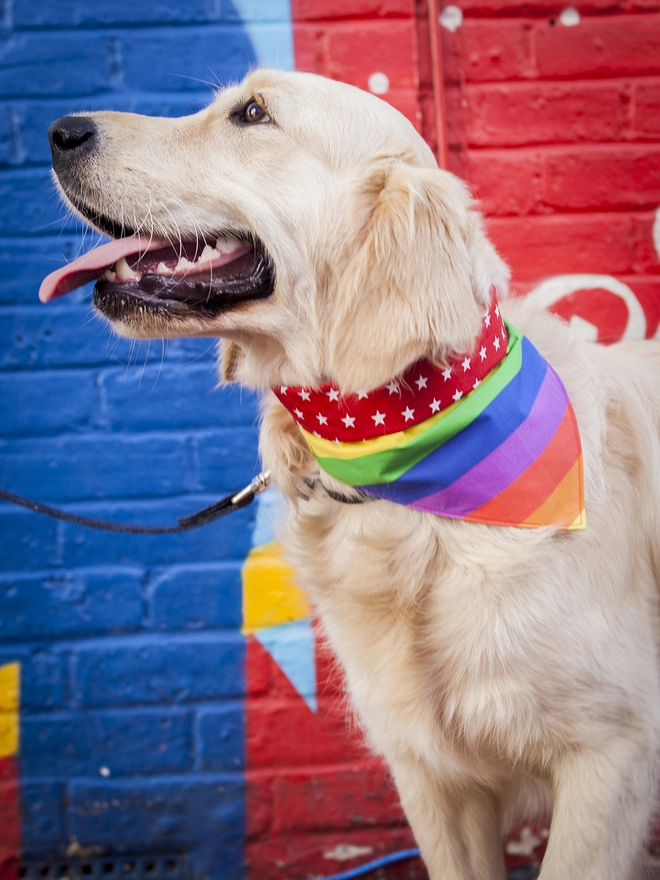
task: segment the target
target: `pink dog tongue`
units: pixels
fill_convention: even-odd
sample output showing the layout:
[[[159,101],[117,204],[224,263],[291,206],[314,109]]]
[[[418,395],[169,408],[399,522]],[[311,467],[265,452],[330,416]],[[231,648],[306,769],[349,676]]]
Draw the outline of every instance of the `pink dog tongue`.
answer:
[[[76,260],[48,275],[42,282],[39,292],[39,299],[45,303],[57,297],[68,293],[99,277],[105,269],[109,268],[120,259],[169,246],[169,241],[148,238],[135,235],[115,240],[95,248]]]

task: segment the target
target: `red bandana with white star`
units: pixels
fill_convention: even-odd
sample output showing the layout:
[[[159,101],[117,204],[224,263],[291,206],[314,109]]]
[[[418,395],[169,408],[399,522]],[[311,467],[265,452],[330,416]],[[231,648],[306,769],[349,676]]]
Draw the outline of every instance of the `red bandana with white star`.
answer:
[[[416,362],[401,375],[380,388],[343,397],[332,382],[317,388],[285,387],[273,388],[274,393],[300,426],[310,433],[331,441],[353,442],[395,433],[422,422],[453,404],[469,393],[500,363],[507,351],[508,336],[500,314],[494,290],[488,312],[484,318],[482,332],[471,354],[449,361],[446,366],[437,366],[425,359]]]

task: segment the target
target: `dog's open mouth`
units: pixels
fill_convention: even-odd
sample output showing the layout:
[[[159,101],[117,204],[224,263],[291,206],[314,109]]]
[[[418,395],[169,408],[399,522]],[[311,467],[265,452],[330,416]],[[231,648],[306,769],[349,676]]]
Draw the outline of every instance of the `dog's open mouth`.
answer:
[[[141,312],[172,313],[179,316],[191,314],[212,316],[243,302],[268,297],[274,290],[274,274],[271,262],[259,240],[225,234],[219,234],[202,239],[172,243],[162,239],[151,239],[135,235],[118,239],[96,248],[77,260],[49,275],[42,283],[39,295],[43,303],[65,294],[95,279],[94,303],[108,318],[120,320],[138,307]]]

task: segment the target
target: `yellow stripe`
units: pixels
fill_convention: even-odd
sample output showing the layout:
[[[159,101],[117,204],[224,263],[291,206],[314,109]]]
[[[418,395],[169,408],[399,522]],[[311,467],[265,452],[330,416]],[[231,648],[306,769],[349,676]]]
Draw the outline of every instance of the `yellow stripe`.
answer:
[[[296,582],[296,572],[284,559],[280,546],[275,541],[251,550],[243,566],[243,634],[249,634],[259,629],[295,621],[309,616],[310,612],[308,598]]]
[[[341,442],[337,443],[312,435],[300,426],[300,430],[314,455],[323,458],[329,458],[349,460],[403,446],[423,433],[452,412],[459,403],[454,403],[442,412],[405,430],[375,438],[354,442]]]
[[[0,758],[17,754],[19,746],[19,703],[20,681],[20,663],[15,663],[0,666]]]

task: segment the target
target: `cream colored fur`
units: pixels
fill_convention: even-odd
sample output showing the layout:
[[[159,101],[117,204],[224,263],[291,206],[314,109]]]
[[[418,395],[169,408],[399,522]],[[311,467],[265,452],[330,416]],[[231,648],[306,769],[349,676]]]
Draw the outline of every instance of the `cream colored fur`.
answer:
[[[265,390],[260,447],[264,463],[290,504],[282,541],[319,614],[345,674],[353,704],[374,749],[387,760],[432,880],[503,880],[502,838],[506,823],[530,810],[552,810],[552,825],[541,880],[629,880],[639,872],[657,784],[660,729],[658,586],[660,579],[660,347],[652,342],[602,348],[581,343],[566,325],[518,300],[505,302],[504,314],[526,333],[563,379],[576,412],[585,455],[587,531],[509,529],[446,520],[383,501],[350,506],[331,500],[322,486],[344,489],[324,474],[309,500],[300,500],[302,478],[320,475],[298,429],[267,387],[336,381],[346,392],[379,386],[422,355],[439,359],[469,350],[492,284],[504,298],[509,274],[487,239],[464,185],[437,167],[428,149],[409,123],[382,101],[347,86],[308,75],[256,71],[241,85],[221,92],[210,108],[184,120],[158,120],[112,113],[94,115],[104,136],[104,151],[79,182],[86,199],[112,218],[129,218],[132,226],[169,237],[226,228],[258,234],[274,260],[278,288],[268,300],[246,304],[214,319],[171,320],[155,315],[128,314],[116,329],[133,336],[209,335],[225,338],[224,377]],[[239,129],[227,119],[231,106],[257,95],[275,124]]]

